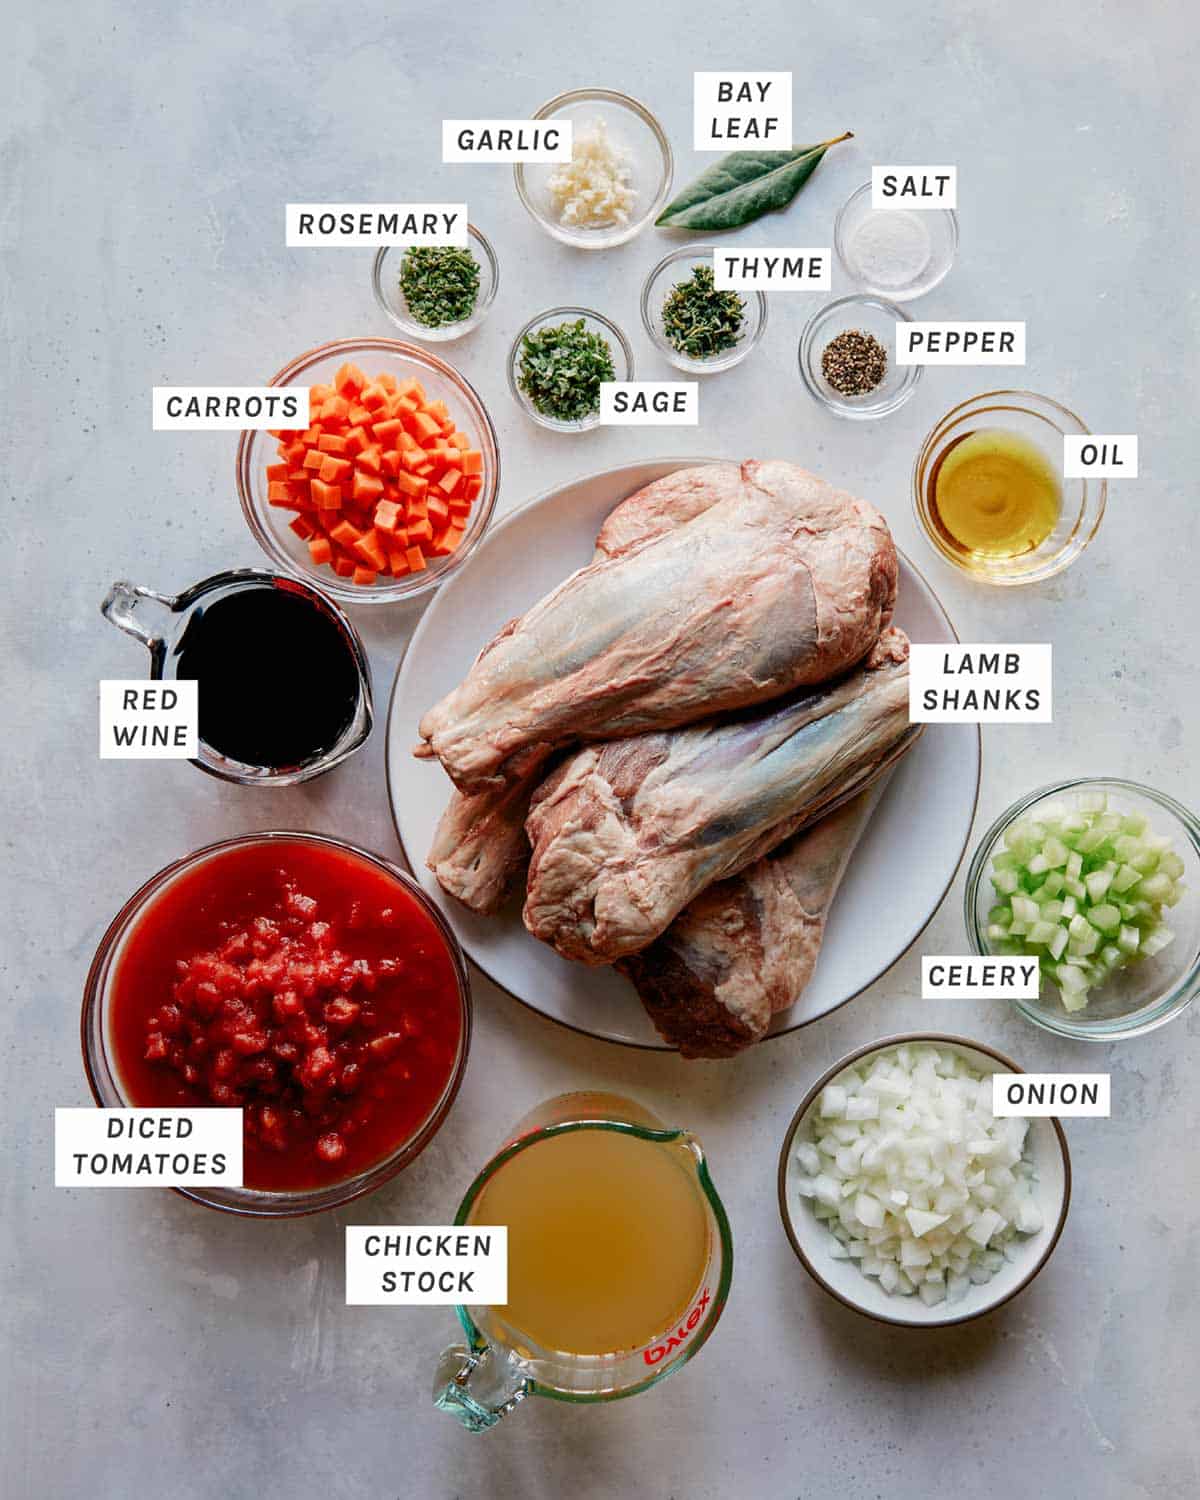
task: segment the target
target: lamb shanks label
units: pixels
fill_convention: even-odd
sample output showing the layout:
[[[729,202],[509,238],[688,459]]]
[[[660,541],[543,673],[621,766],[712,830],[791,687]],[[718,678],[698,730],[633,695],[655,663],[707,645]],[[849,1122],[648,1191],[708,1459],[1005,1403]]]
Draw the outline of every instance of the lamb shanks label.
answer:
[[[55,1186],[241,1186],[243,1182],[243,1121],[241,1108],[58,1108],[55,1112]]]
[[[952,646],[912,643],[909,661],[909,718],[912,723],[960,722],[981,724],[1046,723],[1052,722],[1052,648],[1050,644],[957,644]]]
[[[507,1226],[371,1226],[346,1226],[346,1305],[434,1305],[463,1303],[475,1306],[505,1305],[507,1301]]]

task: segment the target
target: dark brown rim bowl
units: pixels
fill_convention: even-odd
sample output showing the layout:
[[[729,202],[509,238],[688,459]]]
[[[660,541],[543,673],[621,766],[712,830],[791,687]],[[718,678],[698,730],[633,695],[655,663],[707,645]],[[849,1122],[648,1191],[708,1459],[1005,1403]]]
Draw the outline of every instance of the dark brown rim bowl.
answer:
[[[455,974],[461,1021],[459,1047],[452,1070],[435,1105],[414,1133],[384,1156],[353,1176],[312,1189],[277,1191],[240,1187],[175,1187],[170,1190],[213,1209],[243,1216],[268,1218],[295,1217],[337,1207],[376,1189],[412,1162],[439,1131],[457,1095],[466,1066],[472,1030],[472,1012],[469,975],[461,947],[441,912],[411,875],[384,857],[342,839],[301,830],[271,830],[226,838],[204,846],[163,867],[140,886],[115,915],[98,946],[85,983],[81,1019],[81,1042],[85,1072],[96,1105],[103,1108],[129,1108],[107,1040],[107,1007],[110,979],[117,950],[151,901],[175,878],[206,859],[231,848],[270,842],[303,842],[336,849],[365,861],[397,881],[430,917],[446,944]]]
[[[1030,1240],[1031,1261],[1021,1278],[1001,1295],[988,1294],[996,1279],[979,1286],[973,1285],[953,1316],[935,1316],[944,1303],[928,1308],[929,1316],[914,1317],[890,1316],[855,1300],[844,1288],[833,1284],[801,1243],[790,1206],[787,1187],[788,1166],[797,1130],[825,1087],[841,1073],[866,1056],[900,1045],[927,1043],[947,1046],[988,1057],[1004,1070],[1018,1073],[1026,1071],[1004,1054],[991,1047],[968,1038],[941,1033],[907,1033],[890,1036],[861,1047],[841,1058],[811,1086],[786,1128],[780,1152],[777,1179],[778,1203],[783,1226],[794,1253],[819,1287],[843,1305],[875,1322],[907,1328],[941,1328],[969,1322],[1004,1305],[1029,1285],[1048,1261],[1062,1235],[1071,1199],[1072,1175],[1067,1138],[1057,1117],[1031,1117],[1030,1129],[1050,1130],[1050,1142],[1057,1141],[1061,1157],[1063,1176],[1062,1198],[1054,1224],[1047,1214],[1046,1227]],[[898,1310],[925,1306],[918,1297],[889,1297]],[[877,1285],[855,1268],[855,1273],[866,1287]],[[1035,1257],[1032,1253],[1032,1242],[1043,1239]],[[829,1233],[815,1218],[812,1224],[825,1235]],[[830,1262],[850,1266],[852,1262]]]

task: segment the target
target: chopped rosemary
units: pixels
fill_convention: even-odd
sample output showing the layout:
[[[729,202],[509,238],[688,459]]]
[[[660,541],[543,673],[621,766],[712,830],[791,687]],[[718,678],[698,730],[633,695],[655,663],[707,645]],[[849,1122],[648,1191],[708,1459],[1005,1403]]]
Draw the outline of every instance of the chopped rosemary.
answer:
[[[465,320],[474,312],[479,293],[480,267],[469,249],[449,246],[409,248],[403,258],[400,273],[400,286],[410,314],[419,324],[434,328]]]
[[[690,279],[676,284],[664,301],[662,312],[663,330],[668,341],[678,352],[696,359],[710,358],[736,346],[744,318],[745,301],[733,290],[716,290],[711,266],[700,264],[695,267]]]
[[[542,328],[523,337],[519,364],[519,386],[539,413],[561,421],[579,421],[599,410],[601,382],[615,380],[611,349],[605,337],[588,330],[582,319]]]

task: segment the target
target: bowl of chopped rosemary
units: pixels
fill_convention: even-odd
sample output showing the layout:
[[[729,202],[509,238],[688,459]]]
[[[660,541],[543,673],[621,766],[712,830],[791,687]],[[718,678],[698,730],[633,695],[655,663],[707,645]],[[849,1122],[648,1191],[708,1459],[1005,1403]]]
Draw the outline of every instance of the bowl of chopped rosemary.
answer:
[[[598,426],[600,418],[600,387],[603,382],[633,379],[633,353],[629,342],[617,325],[597,312],[578,307],[559,306],[536,315],[518,332],[510,353],[508,365],[509,384],[515,400],[535,423],[555,431],[582,432]]]
[[[667,255],[650,271],[642,288],[641,312],[644,325],[657,350],[672,364],[688,373],[713,373],[730,368],[745,359],[761,338],[767,322],[767,299],[761,291],[744,296],[736,291],[716,288],[714,278],[714,246],[686,246]]]
[[[391,321],[407,335],[424,341],[444,342],[460,338],[480,325],[492,305],[499,284],[499,263],[490,242],[474,224],[468,225],[468,246],[383,246],[373,259],[372,282],[376,301]]]

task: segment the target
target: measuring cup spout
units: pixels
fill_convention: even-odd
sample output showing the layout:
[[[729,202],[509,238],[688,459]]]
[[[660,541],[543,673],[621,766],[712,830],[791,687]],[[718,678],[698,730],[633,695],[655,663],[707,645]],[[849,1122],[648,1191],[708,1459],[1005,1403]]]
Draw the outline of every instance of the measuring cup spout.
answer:
[[[151,628],[139,616],[139,608],[146,600],[170,612],[176,607],[177,599],[125,581],[118,581],[113,584],[100,607],[102,615],[113,624],[142,643],[152,654],[163,644],[163,636]]]
[[[445,1350],[439,1360],[433,1386],[434,1405],[452,1415],[469,1431],[478,1432],[490,1428],[520,1404],[530,1392],[530,1383],[507,1353],[490,1345],[477,1350],[456,1343]]]

